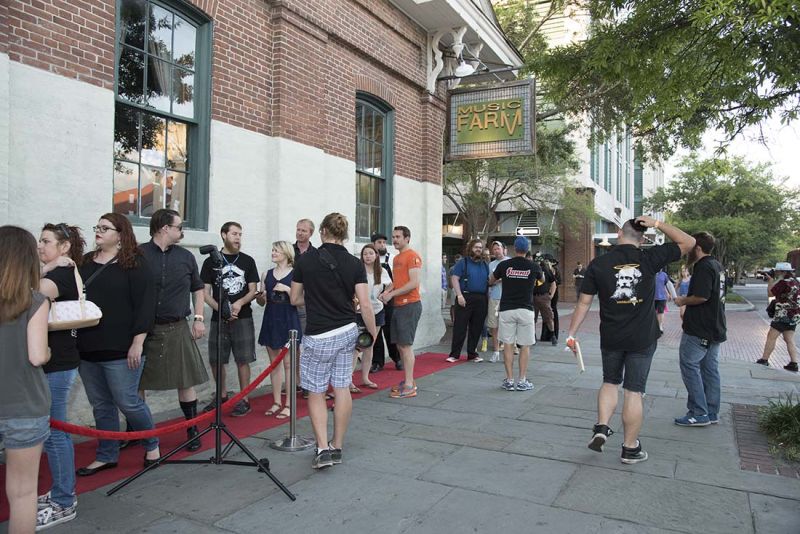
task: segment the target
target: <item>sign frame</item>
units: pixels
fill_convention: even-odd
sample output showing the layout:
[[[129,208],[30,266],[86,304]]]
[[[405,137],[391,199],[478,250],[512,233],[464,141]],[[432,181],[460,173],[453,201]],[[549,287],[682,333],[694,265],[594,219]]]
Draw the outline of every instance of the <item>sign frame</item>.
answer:
[[[448,90],[447,95],[447,112],[445,130],[445,147],[444,162],[463,160],[487,159],[516,156],[530,156],[536,154],[536,94],[535,89],[536,85],[534,77],[526,79],[510,82],[490,84],[467,88]],[[453,154],[452,145],[456,136],[451,127],[451,121],[453,110],[453,95],[458,95],[510,88],[527,87],[526,95],[529,99],[529,122],[526,126],[530,129],[531,147],[525,150],[492,150],[485,152],[475,152],[468,154]],[[489,143],[469,143],[478,146]],[[498,143],[497,140],[490,143]],[[495,100],[503,99],[499,97]]]

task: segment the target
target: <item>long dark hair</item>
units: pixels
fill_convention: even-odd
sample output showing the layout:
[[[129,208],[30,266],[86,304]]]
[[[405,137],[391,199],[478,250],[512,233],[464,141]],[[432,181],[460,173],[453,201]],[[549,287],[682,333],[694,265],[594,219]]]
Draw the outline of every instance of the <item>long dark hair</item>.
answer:
[[[83,261],[84,250],[86,243],[81,233],[80,227],[74,226],[70,226],[64,223],[55,224],[47,223],[43,226],[42,231],[49,231],[53,233],[58,243],[62,244],[66,242],[70,243],[69,255],[70,259],[74,261],[77,266],[81,265]]]
[[[8,322],[17,318],[31,306],[32,300],[32,290],[38,290],[41,273],[35,237],[26,230],[16,226],[6,225],[0,227],[0,323]]]
[[[105,213],[99,219],[105,219],[112,223],[117,230],[120,237],[119,250],[117,256],[117,260],[120,267],[125,270],[136,268],[137,262],[137,257],[140,253],[132,225],[126,216],[115,213]],[[93,258],[97,252],[96,250],[89,254],[89,258]]]
[[[380,285],[383,271],[380,261],[380,255],[377,250],[375,246],[370,243],[363,246],[361,252],[360,257],[363,264],[364,259],[363,254],[366,249],[370,249],[374,251],[376,255],[376,259],[373,265],[373,269],[374,285]]]

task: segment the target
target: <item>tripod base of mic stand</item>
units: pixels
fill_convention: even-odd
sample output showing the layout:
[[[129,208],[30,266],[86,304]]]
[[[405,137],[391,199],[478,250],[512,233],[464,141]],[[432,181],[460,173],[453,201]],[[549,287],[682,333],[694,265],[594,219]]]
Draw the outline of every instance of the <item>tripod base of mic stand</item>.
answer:
[[[288,436],[282,439],[274,441],[270,444],[271,448],[281,451],[292,452],[306,450],[315,446],[316,442],[313,438],[298,436]]]

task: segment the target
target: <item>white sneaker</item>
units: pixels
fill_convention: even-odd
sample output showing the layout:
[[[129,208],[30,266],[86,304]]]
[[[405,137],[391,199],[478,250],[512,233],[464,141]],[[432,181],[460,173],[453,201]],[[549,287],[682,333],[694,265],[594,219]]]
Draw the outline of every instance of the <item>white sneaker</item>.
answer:
[[[77,501],[71,506],[64,508],[52,501],[49,507],[39,510],[37,514],[37,523],[35,529],[37,531],[43,530],[75,519],[76,515]]]
[[[500,354],[499,351],[494,351],[490,357],[489,360],[490,363],[495,363],[499,362],[500,358]]]

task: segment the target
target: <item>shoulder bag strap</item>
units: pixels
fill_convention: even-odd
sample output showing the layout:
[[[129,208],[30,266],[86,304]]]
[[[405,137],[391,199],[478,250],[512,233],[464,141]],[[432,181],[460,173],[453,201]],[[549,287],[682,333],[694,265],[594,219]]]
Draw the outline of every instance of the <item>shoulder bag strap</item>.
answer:
[[[338,264],[329,251],[321,247],[318,249],[320,260],[335,276],[339,285],[343,291],[348,301],[352,300],[352,295],[348,295],[348,292],[340,273],[338,269]]]
[[[91,283],[91,282],[95,280],[98,275],[103,272],[106,268],[112,264],[117,262],[118,258],[116,256],[103,265],[90,276],[83,284],[83,289],[82,293],[85,294],[86,290]],[[77,267],[76,269],[76,276],[77,274]]]

